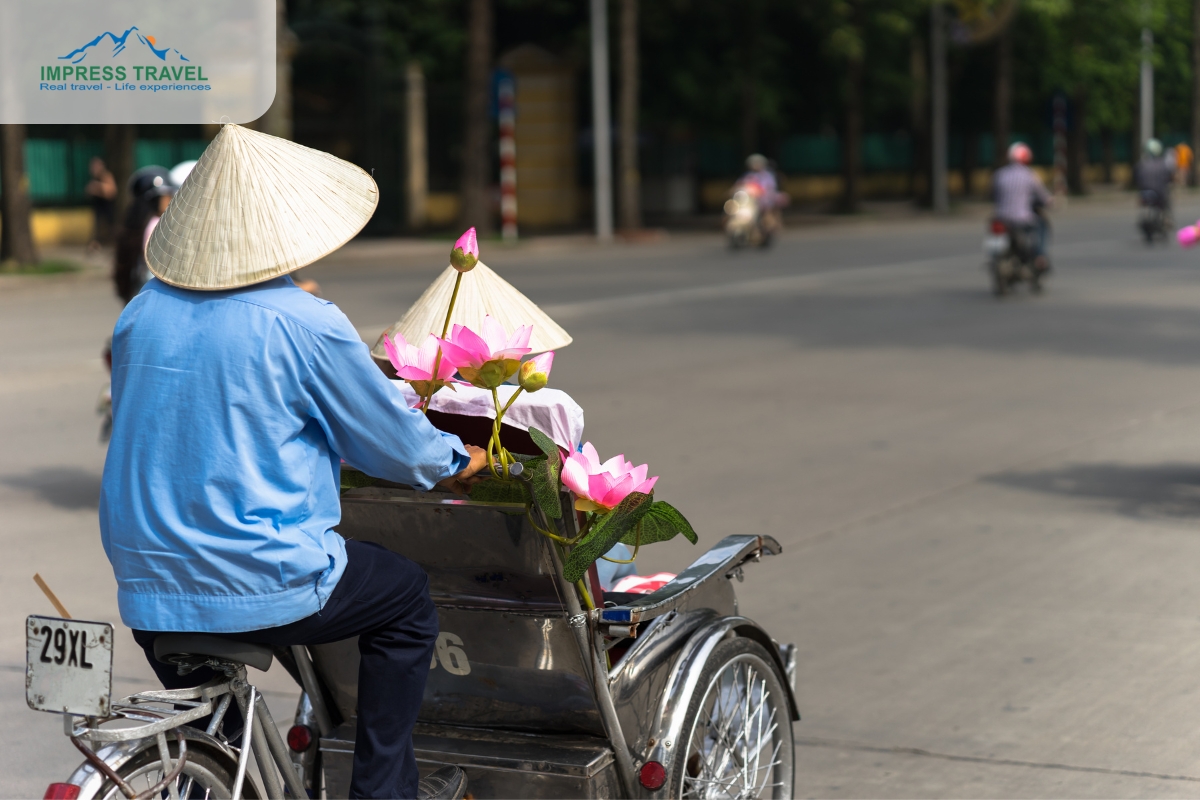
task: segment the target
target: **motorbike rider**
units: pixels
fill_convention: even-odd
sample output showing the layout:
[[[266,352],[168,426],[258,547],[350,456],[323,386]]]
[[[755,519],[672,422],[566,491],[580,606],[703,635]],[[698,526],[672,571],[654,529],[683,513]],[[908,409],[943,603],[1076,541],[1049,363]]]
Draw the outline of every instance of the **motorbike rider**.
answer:
[[[1032,237],[1035,256],[1034,265],[1037,270],[1044,272],[1049,270],[1049,262],[1045,252],[1047,233],[1047,224],[1042,211],[1052,203],[1052,197],[1037,174],[1029,165],[1032,161],[1032,151],[1025,143],[1017,142],[1010,146],[1008,153],[1008,164],[997,171],[993,177],[993,192],[996,209],[995,213],[1010,229],[1023,228],[1036,234]]]
[[[342,458],[372,475],[430,491],[436,484],[461,493],[486,464],[485,452],[437,429],[384,377],[350,321],[337,307],[298,288],[288,274],[335,250],[358,232],[374,212],[379,189],[362,169],[307,147],[228,124],[220,131],[151,236],[145,255],[152,277],[125,308],[113,335],[113,431],[103,475],[99,517],[102,541],[117,578],[119,612],[166,688],[196,686],[214,676],[207,667],[183,676],[154,657],[154,639],[162,632],[196,632],[273,646],[313,645],[359,637],[359,700],[351,798],[461,797],[466,785],[461,769],[449,767],[419,781],[412,736],[439,628],[426,574],[414,562],[375,544],[345,540],[333,529],[340,520],[339,473]]]
[[[171,179],[169,172],[161,166],[148,166],[135,171],[129,179],[130,202],[116,240],[113,277],[117,294],[126,304],[137,294],[150,276],[146,266],[144,255],[145,244],[153,227],[166,208],[178,187]]]
[[[1135,185],[1139,192],[1139,201],[1144,206],[1159,209],[1165,214],[1169,214],[1171,205],[1170,198],[1170,191],[1174,178],[1174,170],[1164,156],[1163,147],[1159,139],[1149,138],[1144,145],[1144,154],[1135,167]]]
[[[752,193],[759,204],[760,223],[767,237],[781,226],[781,209],[786,203],[787,196],[780,191],[777,176],[771,168],[769,160],[762,154],[755,153],[746,158],[746,171],[735,184],[734,190],[742,189]]]

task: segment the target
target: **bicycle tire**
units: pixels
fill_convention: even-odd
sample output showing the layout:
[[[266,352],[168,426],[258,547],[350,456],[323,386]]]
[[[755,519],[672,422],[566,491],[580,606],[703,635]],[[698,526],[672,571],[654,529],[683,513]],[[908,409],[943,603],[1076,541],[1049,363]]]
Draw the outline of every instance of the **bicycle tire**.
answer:
[[[237,763],[225,753],[199,742],[189,741],[187,747],[187,759],[178,786],[189,778],[195,779],[190,797],[211,798],[215,800],[227,800],[231,797]],[[151,740],[148,746],[115,771],[120,777],[139,791],[146,791],[162,778],[161,762],[156,744]],[[98,800],[123,800],[124,796],[118,787],[110,780],[106,780],[94,796]],[[257,800],[260,796],[254,783],[247,774],[241,796],[247,800]],[[172,758],[178,757],[178,743],[170,740],[169,747]]]

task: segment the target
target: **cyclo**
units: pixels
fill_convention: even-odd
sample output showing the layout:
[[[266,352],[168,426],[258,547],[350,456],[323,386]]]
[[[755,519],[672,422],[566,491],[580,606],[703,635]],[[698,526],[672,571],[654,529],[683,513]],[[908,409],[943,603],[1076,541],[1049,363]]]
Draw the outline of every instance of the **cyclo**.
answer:
[[[725,537],[661,588],[646,594],[604,592],[593,569],[584,581],[596,608],[586,609],[578,587],[563,579],[560,553],[552,541],[533,529],[526,504],[466,499],[444,491],[422,492],[345,470],[341,535],[377,543],[417,561],[428,573],[441,628],[413,744],[423,774],[452,763],[465,770],[473,797],[552,797],[791,798],[793,789],[793,721],[799,719],[794,692],[795,647],[777,644],[763,628],[740,613],[732,581],[742,579],[744,567],[782,549],[770,535],[734,534]],[[64,783],[51,785],[46,797],[79,798],[168,797],[346,797],[354,743],[358,656],[355,640],[290,650],[236,643],[213,635],[160,636],[155,653],[183,670],[210,665],[226,676],[192,690],[139,692],[111,703],[102,695],[82,716],[64,715],[66,733],[87,758]],[[303,690],[286,742],[245,668],[267,669],[276,658]],[[59,627],[82,632],[89,661],[111,670],[111,627],[31,616],[31,673]],[[44,711],[79,706],[80,683],[47,681],[33,683]],[[249,733],[226,735],[220,722],[233,702],[239,705]],[[480,424],[477,418],[432,412],[440,427],[464,430]],[[506,438],[520,451],[536,452],[528,433],[506,427]],[[564,539],[575,535],[579,517],[566,513],[554,526]],[[204,730],[187,723],[212,715]],[[567,509],[574,498],[563,489],[560,498]]]
[[[681,531],[696,541],[689,524],[668,506],[654,540],[650,513],[636,504],[652,505],[653,480],[601,514],[587,511],[591,500],[564,474],[582,437],[582,412],[569,397],[523,375],[502,406],[498,392],[463,385],[454,397],[413,380],[396,386],[423,406],[434,425],[467,441],[488,441],[493,479],[477,484],[468,497],[385,482],[343,466],[341,536],[379,544],[425,567],[440,627],[413,742],[422,775],[452,764],[464,770],[473,798],[790,798],[793,788],[796,652],[740,613],[732,581],[742,579],[744,566],[781,551],[778,541],[761,534],[729,534],[666,584],[649,591],[619,591],[602,581],[594,563],[617,542],[663,541]],[[242,643],[209,634],[163,634],[154,641],[157,659],[187,671],[210,666],[223,676],[190,690],[148,691],[111,701],[113,632],[110,624],[30,616],[26,692],[31,708],[64,714],[64,730],[86,758],[65,782],[50,784],[46,797],[68,800],[135,798],[343,798],[348,794],[358,706],[358,648],[355,641],[287,648]],[[292,726],[283,737],[246,668],[267,669],[277,659],[302,689]],[[448,329],[463,272],[448,269],[438,281],[455,283],[443,329]],[[431,330],[430,320],[414,318],[425,297],[395,326]],[[227,734],[221,723],[236,703],[245,731]],[[528,302],[528,314],[542,313],[504,282],[506,303]],[[478,281],[500,281],[480,262]],[[384,335],[393,366],[395,345]]]

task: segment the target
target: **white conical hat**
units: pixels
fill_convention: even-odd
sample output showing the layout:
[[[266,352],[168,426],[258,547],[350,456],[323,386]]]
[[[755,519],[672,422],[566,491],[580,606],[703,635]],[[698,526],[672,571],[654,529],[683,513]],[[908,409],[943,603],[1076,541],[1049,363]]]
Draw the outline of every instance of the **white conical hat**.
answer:
[[[358,167],[329,154],[232,124],[226,124],[206,149],[152,233],[145,252],[149,269],[166,283],[190,289],[215,290],[235,288],[261,282],[299,269],[334,251],[355,236],[372,216],[378,201],[378,189],[371,176]]]
[[[480,261],[472,270],[464,274],[450,324],[464,325],[477,333],[481,331],[484,317],[490,315],[500,322],[510,335],[521,325],[533,325],[529,346],[534,354],[558,349],[571,343],[572,337],[533,302]],[[431,284],[400,320],[384,332],[392,338],[399,332],[410,343],[419,346],[431,332],[441,336],[447,310],[458,273],[451,265]],[[382,334],[372,350],[372,355],[379,361],[388,362]]]

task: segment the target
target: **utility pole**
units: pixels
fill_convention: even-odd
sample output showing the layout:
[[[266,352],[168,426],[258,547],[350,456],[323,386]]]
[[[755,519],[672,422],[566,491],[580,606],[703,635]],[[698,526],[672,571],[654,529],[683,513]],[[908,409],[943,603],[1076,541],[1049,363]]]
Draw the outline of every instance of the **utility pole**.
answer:
[[[949,207],[947,168],[948,156],[948,106],[946,64],[946,28],[943,2],[935,0],[931,7],[931,30],[930,34],[931,56],[931,78],[932,202],[935,213],[942,214],[948,213]]]
[[[1146,143],[1154,134],[1154,80],[1152,60],[1153,52],[1153,35],[1149,27],[1144,27],[1141,34],[1142,50],[1142,57],[1140,71],[1140,145],[1144,148]]]
[[[428,216],[428,156],[425,83],[422,65],[417,61],[410,61],[406,69],[406,112],[405,116],[406,132],[406,199],[407,225],[410,230],[417,230],[425,226]]]
[[[590,0],[592,93],[593,117],[595,230],[597,239],[601,241],[611,241],[613,237],[613,205],[611,137],[607,8],[607,0]]]

